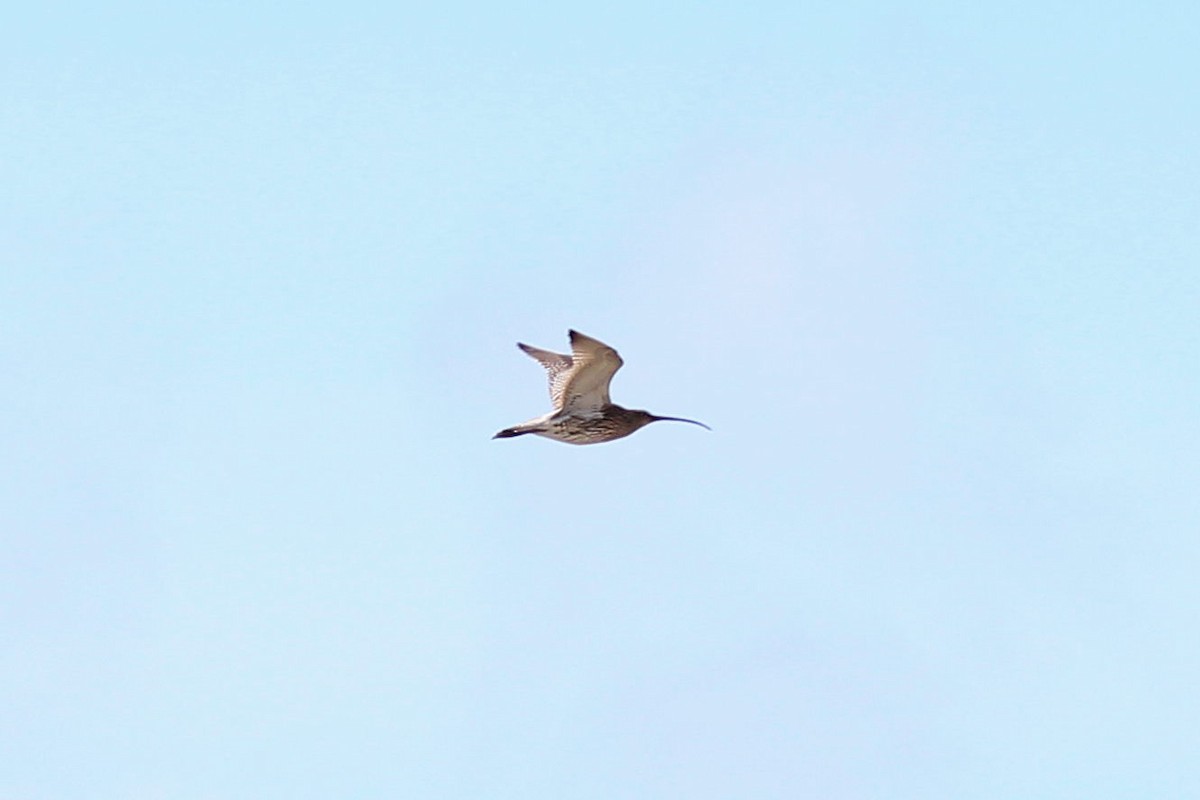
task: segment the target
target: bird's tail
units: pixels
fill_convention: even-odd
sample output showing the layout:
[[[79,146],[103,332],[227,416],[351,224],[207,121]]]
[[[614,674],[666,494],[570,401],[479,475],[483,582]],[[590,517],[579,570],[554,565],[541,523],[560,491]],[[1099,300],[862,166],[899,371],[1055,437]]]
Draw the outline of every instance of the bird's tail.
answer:
[[[510,438],[527,434],[534,434],[543,432],[547,430],[547,422],[545,417],[540,417],[503,429],[492,437],[495,438]]]

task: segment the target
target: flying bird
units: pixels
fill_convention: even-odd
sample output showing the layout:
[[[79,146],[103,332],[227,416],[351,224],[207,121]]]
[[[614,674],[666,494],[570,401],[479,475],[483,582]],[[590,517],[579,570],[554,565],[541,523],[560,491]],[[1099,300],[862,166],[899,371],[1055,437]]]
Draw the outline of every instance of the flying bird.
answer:
[[[625,437],[654,421],[679,421],[698,425],[710,430],[704,423],[689,419],[654,415],[642,410],[630,410],[612,403],[609,396],[609,387],[612,377],[624,363],[616,350],[602,342],[570,329],[571,355],[558,354],[520,343],[518,347],[541,364],[547,372],[553,410],[538,418],[501,430],[492,438],[510,438],[530,433],[567,443],[581,445],[601,443]]]

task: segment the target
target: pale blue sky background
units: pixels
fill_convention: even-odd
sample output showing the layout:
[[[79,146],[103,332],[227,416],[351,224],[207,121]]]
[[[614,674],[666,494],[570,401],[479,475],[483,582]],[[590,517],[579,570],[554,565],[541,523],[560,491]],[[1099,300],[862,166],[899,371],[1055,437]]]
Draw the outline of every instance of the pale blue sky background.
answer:
[[[28,5],[0,27],[0,372],[0,798],[181,798],[1131,798],[1200,796],[1200,50],[1196,5],[861,3],[570,6],[446,3],[385,11],[363,4]],[[542,373],[513,343],[562,348],[570,326],[614,344],[627,360],[612,392],[618,403],[707,421],[715,431],[665,423],[608,446],[575,448],[535,438],[492,442],[494,431],[547,410]]]

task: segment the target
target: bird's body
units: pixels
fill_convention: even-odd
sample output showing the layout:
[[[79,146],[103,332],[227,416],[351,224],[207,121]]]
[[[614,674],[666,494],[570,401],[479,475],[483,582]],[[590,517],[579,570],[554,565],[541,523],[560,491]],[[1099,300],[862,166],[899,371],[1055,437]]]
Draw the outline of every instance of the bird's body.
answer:
[[[595,444],[624,437],[652,422],[666,420],[687,422],[708,428],[702,423],[689,419],[656,416],[644,411],[626,409],[612,403],[609,397],[609,383],[623,362],[616,350],[595,339],[571,330],[569,334],[572,348],[572,355],[559,354],[522,344],[517,346],[540,363],[547,370],[551,398],[554,408],[550,413],[498,432],[493,438],[508,438],[528,434],[533,434],[572,444]]]

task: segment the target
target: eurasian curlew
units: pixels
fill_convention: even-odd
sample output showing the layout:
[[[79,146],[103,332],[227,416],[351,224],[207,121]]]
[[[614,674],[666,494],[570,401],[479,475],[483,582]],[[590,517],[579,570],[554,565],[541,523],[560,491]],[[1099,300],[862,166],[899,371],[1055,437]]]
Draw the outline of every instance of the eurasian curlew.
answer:
[[[613,376],[623,363],[617,351],[602,342],[570,329],[571,355],[558,354],[520,343],[518,347],[539,362],[547,371],[553,410],[545,415],[500,431],[492,438],[505,438],[533,434],[576,445],[601,443],[624,437],[653,422],[660,421],[682,421],[710,429],[703,423],[689,419],[654,415],[642,410],[630,410],[612,403],[609,396],[609,385]]]

